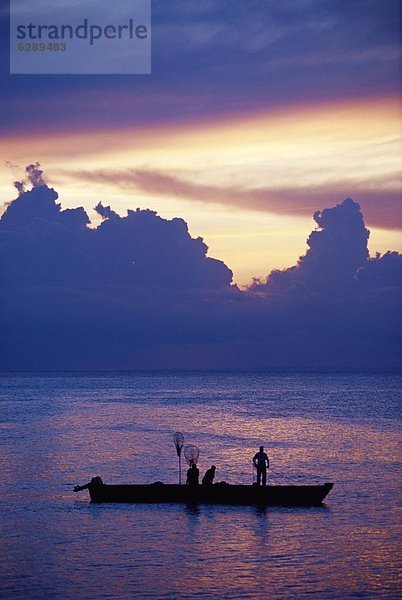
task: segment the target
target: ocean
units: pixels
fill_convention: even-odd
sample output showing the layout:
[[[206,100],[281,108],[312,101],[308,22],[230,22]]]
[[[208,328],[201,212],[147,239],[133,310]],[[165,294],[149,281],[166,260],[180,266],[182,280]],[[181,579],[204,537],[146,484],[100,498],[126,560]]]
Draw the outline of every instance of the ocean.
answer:
[[[17,599],[233,598],[354,598],[401,598],[399,486],[402,459],[399,450],[401,377],[390,374],[298,374],[186,372],[1,374],[0,450],[1,462],[0,495],[1,501],[0,598]],[[90,505],[87,491],[73,493],[73,487],[99,474],[106,483],[178,482],[178,461],[172,438],[175,431],[182,431],[186,443],[200,447],[199,467],[202,474],[212,463],[217,466],[216,481],[253,483],[252,457],[262,443],[271,460],[269,484],[335,482],[323,507],[313,508],[159,505]]]

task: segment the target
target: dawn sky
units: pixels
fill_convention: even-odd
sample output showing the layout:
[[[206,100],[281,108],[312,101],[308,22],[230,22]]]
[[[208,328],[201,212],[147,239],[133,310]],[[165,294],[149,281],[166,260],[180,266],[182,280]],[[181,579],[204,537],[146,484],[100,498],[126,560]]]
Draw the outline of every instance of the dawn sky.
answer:
[[[7,52],[2,52],[0,193],[3,204],[15,197],[11,182],[22,177],[26,165],[39,160],[50,185],[56,188],[64,208],[84,206],[95,225],[100,221],[92,209],[100,200],[124,216],[126,208],[151,208],[166,218],[183,217],[194,237],[202,236],[209,247],[209,255],[223,260],[234,272],[234,281],[243,286],[255,276],[265,277],[271,269],[287,267],[306,251],[305,237],[313,225],[312,212],[336,204],[350,196],[360,203],[371,232],[369,251],[401,250],[401,141],[399,111],[399,75],[398,2],[302,0],[296,2],[185,2],[153,2],[152,58],[153,66],[151,76],[8,76]],[[3,11],[1,44],[7,46],[7,16]]]
[[[0,429],[2,545],[0,552],[0,598],[86,599],[157,598],[295,598],[315,594],[316,599],[398,598],[399,451],[402,350],[402,173],[400,0],[0,0]],[[46,31],[46,43],[19,42],[18,29]],[[138,29],[153,29],[143,40],[110,35],[119,28],[127,33],[134,21]],[[178,431],[184,436],[182,457],[173,443]],[[67,43],[53,42],[65,28]],[[118,502],[113,510],[100,504]]]

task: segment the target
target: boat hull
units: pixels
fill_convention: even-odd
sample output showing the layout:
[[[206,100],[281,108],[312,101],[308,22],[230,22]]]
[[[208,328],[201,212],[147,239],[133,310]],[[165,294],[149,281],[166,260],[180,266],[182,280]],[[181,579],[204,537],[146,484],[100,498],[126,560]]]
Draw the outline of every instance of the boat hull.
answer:
[[[270,486],[242,485],[217,484],[209,487],[199,486],[194,488],[184,485],[156,484],[146,485],[88,485],[90,496],[92,503],[103,503],[107,502],[120,503],[177,503],[196,504],[200,503],[246,505],[254,504],[266,506],[270,505],[289,506],[320,506],[327,495],[333,487],[333,483],[326,483],[322,485],[304,485],[284,486],[280,485]]]

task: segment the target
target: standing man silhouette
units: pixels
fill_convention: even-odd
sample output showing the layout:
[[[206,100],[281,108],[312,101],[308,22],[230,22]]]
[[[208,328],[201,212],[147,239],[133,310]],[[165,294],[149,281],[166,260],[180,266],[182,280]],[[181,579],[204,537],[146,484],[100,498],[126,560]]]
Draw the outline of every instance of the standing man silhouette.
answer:
[[[187,479],[186,484],[192,487],[195,487],[199,485],[199,470],[196,465],[195,463],[192,463],[190,468],[188,469],[187,474]]]
[[[261,485],[261,475],[262,477],[262,486],[266,486],[267,467],[269,469],[269,459],[267,455],[264,451],[264,447],[260,446],[259,452],[257,452],[253,458],[253,463],[257,471],[257,485]]]

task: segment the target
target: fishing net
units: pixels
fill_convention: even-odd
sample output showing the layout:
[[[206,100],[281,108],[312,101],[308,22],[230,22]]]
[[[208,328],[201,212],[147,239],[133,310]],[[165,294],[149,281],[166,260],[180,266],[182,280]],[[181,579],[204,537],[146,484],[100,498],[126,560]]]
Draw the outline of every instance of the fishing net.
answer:
[[[182,433],[180,432],[176,432],[173,437],[176,450],[178,457],[182,456],[181,455],[182,448],[184,441],[184,437]]]
[[[197,446],[193,445],[189,445],[184,448],[184,454],[188,464],[190,467],[194,464],[197,464],[198,459],[199,455],[199,450]]]

